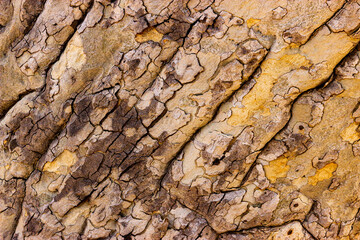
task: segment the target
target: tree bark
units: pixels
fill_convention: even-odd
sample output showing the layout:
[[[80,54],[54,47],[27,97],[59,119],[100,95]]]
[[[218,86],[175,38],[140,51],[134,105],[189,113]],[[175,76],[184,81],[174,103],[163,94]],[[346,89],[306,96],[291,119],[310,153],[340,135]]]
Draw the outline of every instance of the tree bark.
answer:
[[[360,1],[350,0],[293,1],[287,0],[212,0],[1,0],[0,8],[0,239],[169,239],[360,239],[360,127],[360,47]]]

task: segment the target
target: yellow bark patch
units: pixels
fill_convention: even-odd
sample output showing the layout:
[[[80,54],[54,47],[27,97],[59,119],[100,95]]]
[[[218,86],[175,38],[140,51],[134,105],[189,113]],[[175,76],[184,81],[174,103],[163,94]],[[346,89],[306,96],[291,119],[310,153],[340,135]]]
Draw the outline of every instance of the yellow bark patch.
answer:
[[[338,96],[340,97],[344,97],[359,98],[360,96],[360,90],[359,92],[360,86],[360,79],[354,78],[352,79],[343,79],[341,80],[341,84],[345,89],[345,91]]]
[[[310,67],[310,61],[303,56],[299,54],[285,54],[278,59],[268,59],[263,62],[261,66],[262,68],[262,73],[256,81],[257,82],[249,94],[244,97],[243,103],[247,108],[256,109],[263,109],[266,101],[273,98],[271,96],[272,94],[271,90],[273,86],[278,80],[279,76],[280,76],[294,69],[299,68],[302,66],[306,67]]]
[[[237,126],[246,123],[248,118],[249,112],[246,108],[240,108],[236,107],[231,109],[232,113],[230,117],[227,122],[229,125],[233,126]]]
[[[316,37],[310,39],[306,44],[301,47],[301,52],[309,59],[314,63],[319,63],[327,59],[328,69],[334,68],[337,63],[353,48],[355,44],[357,44],[358,40],[349,36],[344,32],[335,33],[331,33],[327,27],[322,27],[317,34]],[[329,51],[329,49],[338,49],[335,51]],[[326,44],[323,43],[326,42]]]
[[[64,150],[59,156],[54,159],[54,161],[46,163],[43,168],[43,171],[52,172],[65,175],[65,174],[69,173],[70,169],[71,166],[74,165],[77,160],[77,158],[76,154],[67,150]]]
[[[354,142],[360,139],[360,133],[355,130],[359,127],[358,126],[356,123],[352,123],[340,133],[341,138],[345,141],[347,141],[351,143],[355,143]]]
[[[246,21],[248,27],[250,28],[261,21],[262,20],[256,19],[251,18]]]
[[[138,42],[146,42],[152,40],[150,41],[159,42],[162,40],[163,36],[163,34],[159,33],[155,28],[151,27],[144,30],[144,31],[136,35],[135,40]]]
[[[289,172],[290,166],[287,165],[288,159],[284,157],[281,157],[281,158],[274,160],[269,163],[269,165],[265,165],[264,168],[266,177],[271,181],[269,182],[275,183],[277,179],[277,178],[286,177],[288,170]]]
[[[330,178],[333,176],[333,172],[337,169],[337,164],[335,163],[330,163],[328,164],[322,168],[316,171],[315,175],[308,178],[308,183],[311,185],[315,185],[319,182]]]

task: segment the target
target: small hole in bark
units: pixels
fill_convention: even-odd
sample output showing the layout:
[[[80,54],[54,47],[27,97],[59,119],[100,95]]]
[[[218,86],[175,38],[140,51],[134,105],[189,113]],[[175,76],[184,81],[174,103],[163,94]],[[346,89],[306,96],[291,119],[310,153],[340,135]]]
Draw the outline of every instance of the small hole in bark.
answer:
[[[9,147],[11,151],[18,146],[16,139],[12,139],[9,144]]]
[[[298,203],[296,203],[293,205],[295,208],[299,206]]]
[[[286,233],[289,235],[291,235],[293,232],[293,230],[291,229]]]
[[[221,159],[217,158],[212,162],[212,165],[219,165],[220,164],[220,160]]]
[[[300,125],[299,128],[301,130],[305,129],[304,128],[304,126]]]

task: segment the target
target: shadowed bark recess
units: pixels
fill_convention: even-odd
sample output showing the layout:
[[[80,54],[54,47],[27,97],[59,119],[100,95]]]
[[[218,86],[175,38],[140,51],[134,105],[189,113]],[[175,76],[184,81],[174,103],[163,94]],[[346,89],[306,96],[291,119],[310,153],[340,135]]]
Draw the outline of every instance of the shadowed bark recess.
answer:
[[[251,239],[360,239],[360,233],[360,126],[360,1],[293,0],[172,0],[2,0],[0,4],[0,239],[51,239],[55,240],[98,239],[120,240],[193,239],[212,240]]]

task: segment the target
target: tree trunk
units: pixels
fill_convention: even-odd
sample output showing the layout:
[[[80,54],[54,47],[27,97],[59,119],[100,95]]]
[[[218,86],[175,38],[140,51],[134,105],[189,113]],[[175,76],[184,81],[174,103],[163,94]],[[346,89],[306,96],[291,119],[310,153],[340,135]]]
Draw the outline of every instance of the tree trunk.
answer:
[[[330,0],[313,1],[213,0],[0,0],[0,239],[169,239],[360,239],[360,127],[360,47],[360,1]]]

